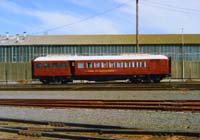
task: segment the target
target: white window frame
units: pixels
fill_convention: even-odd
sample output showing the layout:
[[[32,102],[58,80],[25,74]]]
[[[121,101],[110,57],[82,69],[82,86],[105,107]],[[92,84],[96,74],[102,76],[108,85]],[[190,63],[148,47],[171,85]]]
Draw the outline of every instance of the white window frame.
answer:
[[[101,68],[107,68],[108,63],[106,62],[102,62],[101,64]]]
[[[94,68],[100,68],[100,62],[94,62]]]
[[[139,66],[139,62],[137,61],[133,61],[132,64],[133,69],[134,68],[138,68]]]
[[[117,68],[123,68],[123,62],[117,62]]]
[[[92,62],[86,62],[86,68],[92,68]]]
[[[130,68],[131,66],[131,62],[124,62],[124,67],[126,68]]]
[[[84,67],[84,63],[82,62],[78,62],[78,69],[83,69]]]
[[[141,62],[140,63],[140,67],[145,68],[147,67],[146,62],[147,61],[143,61]]]
[[[109,68],[115,68],[115,62],[109,62]]]

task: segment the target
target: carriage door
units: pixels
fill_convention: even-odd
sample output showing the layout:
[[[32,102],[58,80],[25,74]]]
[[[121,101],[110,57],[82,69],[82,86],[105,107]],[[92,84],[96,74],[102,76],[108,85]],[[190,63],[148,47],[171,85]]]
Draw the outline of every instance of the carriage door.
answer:
[[[75,73],[75,61],[70,61],[70,66],[71,74],[74,75]]]

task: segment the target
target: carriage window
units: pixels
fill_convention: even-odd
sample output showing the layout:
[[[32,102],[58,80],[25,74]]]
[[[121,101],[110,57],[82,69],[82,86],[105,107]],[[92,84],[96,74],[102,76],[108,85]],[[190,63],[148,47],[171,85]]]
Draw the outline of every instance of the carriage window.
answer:
[[[107,62],[102,62],[101,65],[102,68],[106,68],[107,66]]]
[[[146,68],[146,61],[145,63],[144,61],[140,63],[140,66],[144,68]]]
[[[61,65],[60,63],[60,67],[61,69],[65,69],[66,68],[66,64],[65,63],[62,63]]]
[[[114,68],[115,67],[115,63],[114,62],[110,62],[109,64],[109,68]]]
[[[86,68],[92,68],[92,64],[93,63],[90,62],[86,63]]]
[[[78,66],[79,69],[84,68],[84,65],[81,61],[80,63],[79,61]]]
[[[123,62],[117,62],[117,68],[123,68]]]
[[[53,69],[56,69],[58,67],[57,64],[58,63],[53,63],[52,66]]]
[[[127,68],[131,67],[131,63],[129,62],[125,62],[125,68]]]
[[[138,62],[133,62],[132,64],[134,68],[140,67],[139,66]]]
[[[41,64],[36,64],[36,68],[40,69],[42,67]]]
[[[99,62],[95,62],[94,64],[94,68],[99,68],[100,67],[100,63]]]
[[[45,69],[48,69],[49,68],[49,64],[47,63],[45,63],[44,66]]]

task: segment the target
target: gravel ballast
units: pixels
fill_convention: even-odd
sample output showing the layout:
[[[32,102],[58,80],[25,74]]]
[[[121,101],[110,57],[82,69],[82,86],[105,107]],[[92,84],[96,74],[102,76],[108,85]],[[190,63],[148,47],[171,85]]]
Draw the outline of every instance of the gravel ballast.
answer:
[[[32,108],[24,108],[6,107],[0,106],[0,118],[9,118],[20,119],[35,120],[56,121],[76,123],[107,125],[121,126],[135,128],[151,128],[173,130],[200,130],[200,113],[184,112],[153,111],[149,111],[141,110],[143,111],[135,110],[112,110],[90,109],[54,109]],[[40,99],[44,98],[71,99],[105,99],[138,100],[188,100],[196,100],[200,99],[200,91],[56,91],[6,91],[7,92],[0,91],[0,98],[31,98]]]

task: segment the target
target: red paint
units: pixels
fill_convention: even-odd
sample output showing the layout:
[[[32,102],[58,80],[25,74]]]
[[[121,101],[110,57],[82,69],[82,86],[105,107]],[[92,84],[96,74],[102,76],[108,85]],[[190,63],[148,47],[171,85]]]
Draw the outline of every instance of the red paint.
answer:
[[[94,61],[96,60],[82,61],[74,61],[74,69],[75,71],[73,76],[79,76],[105,75],[160,75],[158,74],[170,75],[170,59],[150,60],[136,60],[132,59],[134,60],[115,60],[109,61],[111,60],[107,60],[99,61],[101,60]],[[34,76],[53,76],[51,77],[58,76],[72,76],[72,74],[70,68],[70,62],[68,61],[34,61],[36,62],[32,61],[33,65],[34,63]],[[109,68],[109,66],[108,66],[105,68],[94,68],[94,62],[99,62],[101,66],[102,61],[103,62],[107,62],[109,64],[110,62],[114,62],[115,64],[114,68]],[[123,68],[117,68],[117,62],[126,62],[130,62],[131,64],[129,68],[125,68],[123,65]],[[80,62],[84,63],[84,68],[80,69],[78,67],[78,63]],[[86,64],[87,62],[91,62],[92,64],[92,68],[86,68]],[[139,67],[133,67],[133,63],[131,62],[135,62],[135,61],[139,63]],[[66,69],[59,68],[62,63],[66,64]],[[140,66],[141,62],[145,62],[146,63],[146,67],[145,68]],[[58,68],[57,69],[53,69],[52,66],[55,62],[58,66]],[[46,63],[50,65],[50,68],[46,69],[44,68],[44,64],[46,64]],[[40,68],[36,68],[37,63],[38,64],[41,64],[42,67]]]
[[[34,62],[34,75],[37,76],[71,76],[70,66],[68,61],[45,61],[47,62],[43,61],[36,61],[38,62]],[[55,62],[56,63],[58,67],[55,69],[52,68],[52,66]],[[64,68],[63,70],[60,66],[61,64],[65,64],[66,66],[65,70]],[[50,68],[46,69],[48,68],[44,68],[44,64],[49,64]],[[37,64],[41,64],[42,67],[41,68],[37,68],[36,66]]]
[[[84,75],[138,75],[143,74],[141,75],[158,74],[169,74],[169,64],[168,60],[126,60],[119,60],[111,61],[107,60],[109,61],[76,61],[75,64],[75,75],[83,76]],[[107,62],[109,65],[109,62],[115,62],[115,67],[113,68],[108,68],[110,67],[104,68],[94,68],[94,62]],[[123,67],[124,68],[117,68],[117,62],[130,62],[131,64],[131,67],[127,68]],[[78,62],[82,62],[84,63],[84,67],[83,69],[79,69],[78,66]],[[86,68],[86,63],[88,62],[92,62],[93,68]],[[133,62],[136,61],[139,63],[139,67],[133,67]],[[140,64],[142,62],[146,62],[146,68],[141,67]]]

